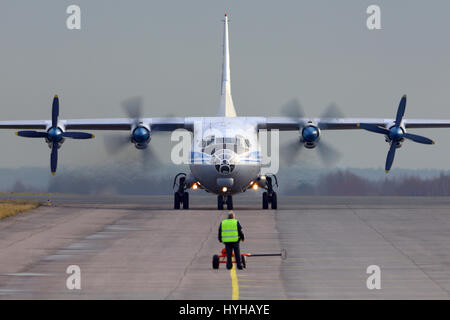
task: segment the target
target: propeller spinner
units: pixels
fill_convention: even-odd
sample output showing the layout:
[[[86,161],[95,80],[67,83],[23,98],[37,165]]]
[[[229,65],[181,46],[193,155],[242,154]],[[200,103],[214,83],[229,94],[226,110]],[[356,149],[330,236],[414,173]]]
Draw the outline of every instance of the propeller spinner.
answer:
[[[51,126],[46,132],[34,131],[20,131],[16,132],[16,135],[27,138],[45,138],[51,148],[50,165],[52,176],[56,173],[58,157],[58,149],[65,138],[78,139],[90,139],[96,137],[92,134],[83,132],[65,132],[58,126],[59,108],[59,99],[58,95],[55,95],[53,100],[52,107],[52,113]]]

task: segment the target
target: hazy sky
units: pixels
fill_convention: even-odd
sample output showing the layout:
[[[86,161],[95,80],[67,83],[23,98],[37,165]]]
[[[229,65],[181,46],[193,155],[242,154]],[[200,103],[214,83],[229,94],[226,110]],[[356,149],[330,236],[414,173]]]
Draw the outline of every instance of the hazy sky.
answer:
[[[228,12],[231,19],[230,26],[232,92],[238,115],[279,115],[280,106],[293,98],[298,98],[309,116],[318,116],[332,102],[337,104],[348,117],[394,117],[399,100],[404,93],[408,94],[406,118],[450,118],[449,86],[450,82],[449,1],[376,0],[282,1],[243,0],[231,1],[122,1],[104,0],[86,1],[44,0],[36,1],[2,0],[0,4],[0,119],[5,120],[28,119],[49,119],[52,95],[59,93],[61,100],[61,118],[124,117],[119,103],[130,96],[143,95],[145,103],[145,116],[215,116],[219,101],[223,13]],[[325,131],[323,137],[343,152],[339,167],[383,167],[388,147],[382,136],[360,131],[335,132]],[[436,145],[426,146],[406,142],[397,155],[393,168],[433,168],[450,169],[450,129],[413,130],[435,139]],[[0,132],[1,155],[0,167],[48,166],[49,150],[42,140],[20,139],[10,130]],[[117,160],[105,154],[101,133],[95,141],[67,141],[60,152],[60,166],[72,167]],[[66,28],[66,7],[71,4],[80,5],[82,12],[82,31],[71,31]],[[371,3],[381,6],[382,30],[370,31],[366,28],[366,9]],[[169,143],[160,139],[159,145]]]

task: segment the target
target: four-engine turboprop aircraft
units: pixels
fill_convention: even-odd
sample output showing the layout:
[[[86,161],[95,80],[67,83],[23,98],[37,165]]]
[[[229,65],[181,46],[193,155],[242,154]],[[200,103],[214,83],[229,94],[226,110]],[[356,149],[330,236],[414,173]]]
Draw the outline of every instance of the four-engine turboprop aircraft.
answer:
[[[434,144],[429,138],[405,132],[411,128],[433,128],[450,127],[450,120],[404,119],[406,96],[402,96],[395,118],[376,119],[372,118],[346,118],[331,116],[319,118],[308,118],[303,116],[299,110],[295,110],[286,117],[253,117],[237,116],[231,94],[228,25],[228,18],[225,14],[224,24],[222,81],[220,105],[217,117],[157,118],[145,118],[140,116],[139,108],[129,108],[129,118],[65,120],[59,118],[59,97],[54,95],[51,120],[27,121],[0,121],[0,129],[19,129],[17,136],[29,138],[44,138],[51,150],[50,166],[52,174],[56,173],[57,166],[58,150],[66,139],[90,139],[95,135],[71,130],[116,130],[130,132],[126,143],[133,143],[138,150],[146,149],[154,132],[161,131],[170,131],[183,128],[193,133],[192,148],[190,160],[190,174],[177,174],[173,183],[179,185],[174,195],[174,209],[189,208],[189,195],[187,190],[200,188],[218,195],[218,209],[223,210],[225,203],[228,210],[233,208],[232,196],[245,191],[250,188],[256,189],[263,188],[262,203],[263,208],[277,209],[277,195],[274,189],[276,177],[270,174],[261,174],[261,158],[258,137],[259,130],[299,131],[298,148],[305,147],[309,149],[322,146],[320,140],[323,131],[330,130],[362,129],[384,135],[386,142],[390,145],[385,166],[386,173],[391,169],[396,151],[406,139],[423,144]]]

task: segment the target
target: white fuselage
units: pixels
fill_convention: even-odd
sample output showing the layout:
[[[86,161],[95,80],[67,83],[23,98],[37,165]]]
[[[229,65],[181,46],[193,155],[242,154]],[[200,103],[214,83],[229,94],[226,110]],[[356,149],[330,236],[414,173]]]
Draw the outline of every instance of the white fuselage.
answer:
[[[190,160],[190,168],[194,179],[208,192],[219,194],[234,194],[242,192],[248,188],[252,181],[256,181],[260,173],[261,167],[260,146],[259,148],[257,127],[258,123],[258,118],[250,117],[206,117],[204,118],[192,118],[193,128],[193,138],[192,149]],[[223,191],[226,186],[226,192]]]

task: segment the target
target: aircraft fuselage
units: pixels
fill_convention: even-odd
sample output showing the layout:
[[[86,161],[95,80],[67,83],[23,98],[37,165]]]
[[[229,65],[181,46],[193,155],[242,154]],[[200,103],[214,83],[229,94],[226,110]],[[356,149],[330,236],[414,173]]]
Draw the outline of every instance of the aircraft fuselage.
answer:
[[[260,173],[261,167],[261,162],[260,149],[258,139],[258,118],[246,117],[210,117],[193,119],[193,136],[192,149],[190,161],[190,169],[194,178],[206,191],[217,194],[231,195],[245,191],[253,181],[257,179]]]

